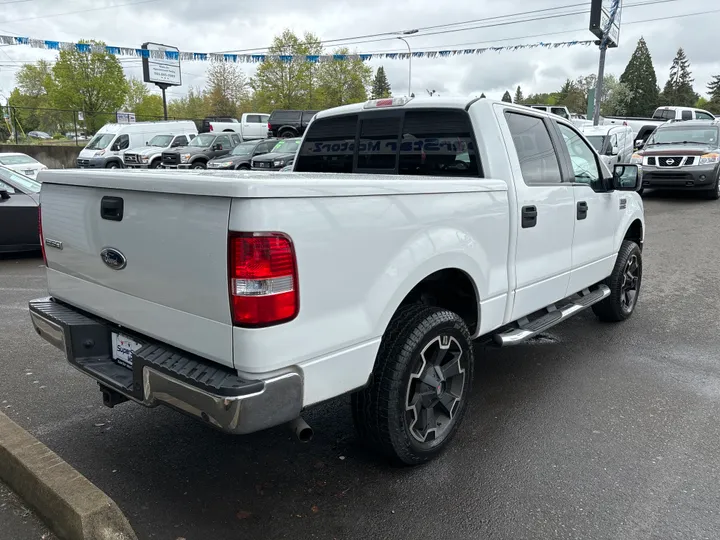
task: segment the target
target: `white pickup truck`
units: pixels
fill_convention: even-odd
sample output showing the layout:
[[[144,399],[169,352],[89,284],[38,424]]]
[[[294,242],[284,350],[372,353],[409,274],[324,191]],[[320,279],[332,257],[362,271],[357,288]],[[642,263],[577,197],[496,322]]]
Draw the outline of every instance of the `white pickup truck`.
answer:
[[[38,334],[61,349],[71,364],[97,381],[108,407],[129,400],[148,406],[165,404],[228,433],[243,434],[290,422],[302,440],[313,432],[299,417],[306,407],[351,392],[353,417],[362,439],[399,462],[418,465],[446,448],[466,412],[473,374],[474,340],[485,340],[500,346],[517,345],[590,306],[603,321],[623,321],[634,312],[642,280],[642,250],[645,227],[638,166],[617,164],[611,173],[581,133],[564,118],[508,103],[488,100],[391,98],[319,112],[307,130],[292,173],[124,171],[41,171],[41,230],[50,296],[29,302],[30,316]]]
[[[238,134],[243,141],[262,139],[267,138],[269,114],[263,113],[244,113],[239,120],[234,118],[206,118],[202,123],[201,132],[233,132]]]

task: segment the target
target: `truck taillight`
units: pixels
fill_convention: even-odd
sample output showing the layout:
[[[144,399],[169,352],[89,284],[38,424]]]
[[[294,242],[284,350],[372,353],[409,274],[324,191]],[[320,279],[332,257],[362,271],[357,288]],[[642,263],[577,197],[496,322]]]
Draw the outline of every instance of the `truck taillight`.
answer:
[[[272,130],[272,126],[269,122],[267,125],[268,126],[268,130]]]
[[[253,327],[273,325],[291,320],[298,314],[299,306],[297,267],[293,244],[289,237],[279,233],[230,233],[228,250],[229,262],[230,297],[233,322],[236,326],[246,326]]]
[[[213,128],[212,124],[209,124],[209,130],[207,131],[212,132],[213,132]]]
[[[42,225],[42,216],[41,207],[42,206],[38,205],[38,230],[41,249],[44,263],[47,267],[47,259],[46,255],[44,238],[43,234]]]

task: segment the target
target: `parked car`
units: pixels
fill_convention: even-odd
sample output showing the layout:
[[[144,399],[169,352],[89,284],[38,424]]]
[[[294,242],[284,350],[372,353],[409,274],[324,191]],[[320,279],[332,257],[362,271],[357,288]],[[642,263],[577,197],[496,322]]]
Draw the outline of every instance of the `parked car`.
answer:
[[[36,178],[38,171],[49,168],[28,155],[21,153],[0,153],[0,165],[21,173],[31,178]]]
[[[285,167],[294,163],[296,155],[300,147],[301,138],[293,138],[291,139],[285,139],[277,142],[269,153],[253,158],[251,165],[253,170],[268,170],[277,171]]]
[[[267,134],[268,138],[290,138],[302,136],[311,120],[316,115],[318,111],[308,110],[303,111],[297,110],[276,110],[272,112],[268,121],[268,129]]]
[[[106,406],[129,400],[148,406],[166,404],[226,433],[244,434],[288,422],[298,436],[307,441],[312,430],[299,418],[305,408],[351,392],[352,416],[363,441],[398,461],[414,465],[430,460],[448,446],[467,411],[473,376],[475,339],[508,346],[520,343],[591,306],[601,320],[617,322],[632,316],[642,284],[644,220],[637,165],[616,165],[611,172],[571,122],[554,115],[490,99],[391,98],[319,112],[307,132],[292,175],[278,176],[251,172],[232,178],[202,172],[184,177],[146,172],[43,171],[42,214],[49,296],[29,302],[30,317],[38,334],[62,350],[72,365],[99,383]]]
[[[262,139],[266,138],[268,130],[268,120],[271,115],[264,113],[246,113],[242,115],[240,120],[233,118],[219,118],[217,119],[207,118],[203,121],[201,132],[233,132],[238,134],[243,141],[248,140]]]
[[[31,131],[27,133],[28,137],[32,138],[45,140],[49,139],[53,139],[51,135],[45,132],[39,131]]]
[[[594,126],[590,125],[581,127],[583,133],[587,139],[599,153],[602,160],[610,167],[617,163],[629,163],[634,151],[634,143],[632,130],[629,126],[615,125],[604,125]]]
[[[705,110],[689,107],[664,106],[656,108],[651,118],[635,117],[617,117],[613,116],[605,117],[604,124],[626,125],[631,127],[634,134],[635,142],[635,147],[642,147],[644,142],[658,126],[670,120],[676,121],[699,120],[714,120],[715,118],[713,114]]]
[[[197,129],[193,121],[156,121],[158,122],[110,123],[102,127],[80,153],[77,159],[78,168],[107,168],[114,169],[123,167],[123,155],[126,150],[146,146],[148,141],[154,136],[159,134],[184,135],[197,134]]]
[[[41,245],[38,229],[39,221],[38,216],[40,183],[35,180],[6,167],[0,165],[0,252],[16,252],[41,250]]]
[[[130,168],[148,168],[153,169],[157,168],[161,165],[162,157],[162,153],[171,149],[186,146],[196,135],[196,133],[174,135],[170,134],[164,134],[156,135],[144,146],[128,150],[124,152],[123,159],[125,167]]]
[[[708,199],[716,200],[720,198],[720,121],[692,120],[679,122],[669,122],[657,127],[642,150],[632,156],[632,162],[642,165],[643,173],[642,184],[644,188],[655,188],[698,191],[704,194]]]
[[[203,133],[194,138],[188,145],[163,152],[161,164],[163,168],[196,169],[206,169],[209,161],[214,158],[228,155],[236,146],[240,144],[240,137],[235,133],[221,133],[217,134],[209,133]]]
[[[278,139],[267,139],[265,140],[244,142],[238,145],[227,155],[210,160],[207,165],[207,169],[244,170],[249,170],[251,167],[251,160],[255,157],[266,154],[272,150],[274,146],[278,143]]]

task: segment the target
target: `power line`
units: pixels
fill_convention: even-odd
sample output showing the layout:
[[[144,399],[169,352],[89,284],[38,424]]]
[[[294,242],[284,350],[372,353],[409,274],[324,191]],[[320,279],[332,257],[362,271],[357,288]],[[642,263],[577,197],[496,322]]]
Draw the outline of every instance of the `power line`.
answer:
[[[424,33],[405,35],[406,38],[417,38],[426,36],[511,25],[590,13],[588,9],[570,12],[549,14],[543,17],[534,17],[517,20],[511,20],[460,28]],[[532,15],[538,13],[576,7],[587,6],[587,2],[583,3],[552,7],[478,19],[419,28],[421,30],[464,25],[479,22],[495,21],[515,17]],[[319,42],[324,45],[344,41],[348,43],[338,43],[339,46],[394,40],[402,32],[387,32],[383,33],[332,39]],[[624,5],[623,9],[675,2],[680,0],[647,0]],[[218,51],[218,54],[229,53],[241,53],[267,50],[271,47],[257,47],[245,49],[237,49],[225,51]],[[377,37],[381,39],[364,39]]]
[[[0,24],[4,24],[22,22],[31,20],[35,20],[52,17],[57,17],[75,14],[112,9],[123,7],[149,3],[161,1],[162,0],[140,0],[138,1],[130,2],[123,4],[117,4],[109,6],[79,10],[68,12],[51,14],[17,19],[0,21]]]

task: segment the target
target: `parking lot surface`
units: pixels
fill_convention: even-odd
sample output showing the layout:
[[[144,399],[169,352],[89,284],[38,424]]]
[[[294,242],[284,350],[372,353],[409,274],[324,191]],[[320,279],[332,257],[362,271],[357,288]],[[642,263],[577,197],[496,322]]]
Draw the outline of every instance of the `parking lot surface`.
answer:
[[[435,462],[413,469],[395,468],[363,449],[352,428],[347,397],[311,409],[305,417],[316,431],[311,444],[300,444],[282,427],[239,439],[218,433],[172,410],[124,404],[113,409],[103,408],[96,384],[67,365],[57,350],[32,333],[26,301],[46,294],[42,260],[28,257],[0,259],[0,399],[2,410],[104,490],[118,503],[142,539],[193,540],[242,538],[271,539],[453,538],[530,539],[716,539],[720,530],[720,367],[718,350],[720,291],[720,203],[689,196],[649,193],[645,199],[648,229],[644,255],[644,275],[640,303],[632,319],[620,325],[600,324],[588,311],[529,344],[502,350],[480,348],[471,408],[451,449]]]

